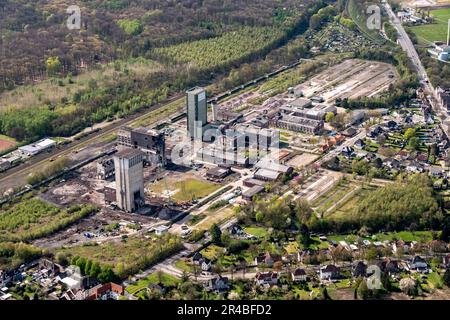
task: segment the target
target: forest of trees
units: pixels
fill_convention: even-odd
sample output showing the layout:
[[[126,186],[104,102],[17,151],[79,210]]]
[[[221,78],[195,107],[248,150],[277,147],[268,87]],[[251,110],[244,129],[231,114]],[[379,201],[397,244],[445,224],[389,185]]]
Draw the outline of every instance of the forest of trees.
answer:
[[[322,7],[326,6],[328,0],[317,1],[307,10],[295,10],[299,4],[292,1],[292,9],[285,3],[282,10],[271,0],[260,0],[260,5],[273,6],[275,11],[265,8],[274,15],[269,21],[251,20],[253,13],[240,25],[236,24],[239,19],[233,22],[232,26],[225,26],[220,30],[209,36],[220,35],[228,29],[238,32],[250,27],[258,27],[256,21],[260,22],[261,26],[269,25],[282,31],[279,37],[274,37],[274,42],[266,47],[248,48],[254,50],[245,55],[241,53],[230,60],[222,61],[212,61],[194,68],[183,60],[176,65],[168,61],[162,61],[165,65],[164,70],[145,75],[130,75],[129,77],[116,79],[106,86],[99,86],[93,85],[74,93],[71,99],[65,99],[60,106],[43,102],[32,108],[24,108],[6,109],[0,112],[0,133],[10,136],[20,141],[31,141],[46,136],[70,136],[95,123],[116,117],[122,117],[164,100],[171,95],[201,82],[215,80],[222,74],[233,68],[239,72],[240,79],[248,77],[244,70],[239,69],[242,63],[251,63],[264,57],[272,50],[278,47],[285,48],[276,53],[285,55],[287,60],[300,56],[294,50],[300,48],[300,55],[306,50],[304,46],[282,46],[296,35],[305,31],[309,25],[309,18]],[[71,69],[67,67],[66,59],[56,51],[52,51],[51,56],[47,57],[42,66],[46,74],[51,70],[52,74],[58,73],[62,75]],[[284,62],[273,55],[251,75],[273,67],[271,63]],[[130,44],[125,40],[121,45],[121,55],[130,56],[126,47]],[[202,51],[203,57],[196,57],[197,61],[207,61],[210,54],[206,51]],[[236,2],[228,10],[235,10],[242,9],[245,13],[251,7],[243,9]],[[149,49],[139,52],[140,55],[154,55],[153,50]],[[140,35],[130,37],[134,40],[142,38],[148,28],[144,26],[144,30]],[[126,28],[133,28],[133,24],[129,20],[121,27]],[[60,107],[68,104],[76,106],[68,111]],[[5,8],[17,2],[11,0],[7,0]],[[195,10],[203,10],[205,6],[200,7]],[[133,44],[133,50],[140,46]],[[102,52],[94,49],[88,52]],[[40,65],[35,60],[32,65]],[[80,34],[89,34],[89,30]],[[211,45],[217,40],[211,39]],[[221,71],[217,75],[212,71]],[[9,64],[11,68],[17,64]],[[102,39],[109,38],[103,35]],[[170,45],[177,42],[166,43]],[[138,5],[133,4],[133,9]],[[0,71],[0,83],[2,76]],[[111,43],[115,42],[110,38]]]
[[[66,12],[67,7],[44,0],[29,1],[25,0],[0,0],[0,34],[2,34],[0,45],[0,92],[26,82],[43,79],[47,76],[45,62],[49,56],[58,56],[62,63],[61,74],[71,73],[76,74],[86,66],[90,67],[100,62],[104,63],[119,58],[146,56],[155,48],[169,46],[181,43],[218,36],[226,32],[239,30],[243,27],[276,27],[293,21],[311,5],[317,1],[307,0],[298,1],[287,0],[280,3],[275,0],[238,1],[226,2],[215,0],[204,1],[198,0],[187,0],[177,1],[155,0],[150,1],[140,0],[110,0],[106,1],[94,0],[78,1],[74,3],[81,8],[81,30],[69,30],[65,25],[69,16]]]
[[[249,225],[256,223],[283,233],[287,230],[305,230],[301,232],[307,234],[311,231],[326,233],[340,233],[357,232],[361,229],[374,233],[381,231],[422,230],[442,230],[446,223],[439,201],[433,191],[432,183],[428,175],[416,175],[407,177],[408,181],[400,181],[375,190],[364,196],[355,207],[344,215],[336,217],[332,216],[319,218],[307,202],[301,199],[294,201],[289,197],[281,197],[275,196],[271,199],[263,200],[256,199],[251,203],[241,208],[239,216],[242,223]]]
[[[40,257],[45,254],[44,250],[32,246],[24,243],[0,242],[0,270],[10,270],[15,268],[19,266],[24,263],[30,262]]]
[[[444,216],[438,201],[433,192],[432,183],[428,176],[424,175],[415,175],[407,178],[408,181],[397,182],[382,188],[379,188],[366,196],[359,202],[352,212],[338,218],[331,217],[326,219],[316,220],[311,220],[310,227],[313,230],[323,232],[335,232],[339,233],[357,231],[363,228],[372,233],[380,231],[419,230],[430,229],[437,230],[441,229],[444,222]]]
[[[241,208],[241,218],[248,223],[256,222],[265,226],[268,228],[273,228],[280,231],[292,228],[299,230],[304,225],[309,224],[309,222],[313,217],[313,211],[308,203],[305,200],[299,199],[293,202],[291,197],[281,197],[275,196],[268,200],[260,200],[256,199],[251,203]]]

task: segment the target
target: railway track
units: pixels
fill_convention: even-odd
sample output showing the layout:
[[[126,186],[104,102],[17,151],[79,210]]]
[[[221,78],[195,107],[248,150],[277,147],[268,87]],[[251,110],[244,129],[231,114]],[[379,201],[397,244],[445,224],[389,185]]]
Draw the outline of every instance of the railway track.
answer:
[[[42,153],[32,158],[26,162],[16,167],[10,169],[0,174],[0,191],[4,188],[20,188],[26,184],[26,178],[32,173],[38,171],[48,164],[49,160],[67,156],[73,152],[95,143],[100,143],[115,132],[119,127],[132,125],[134,123],[147,118],[149,113],[165,107],[178,100],[183,99],[184,93],[180,93],[162,103],[149,107],[146,110],[116,122],[101,130],[93,133],[77,141],[73,142],[66,146],[61,146],[55,149],[51,152]],[[259,77],[244,84],[236,87],[209,100],[208,103],[216,103],[242,90],[268,80],[288,70],[295,68],[304,61],[311,61],[308,59],[302,59],[292,64],[280,68],[263,76]],[[20,190],[11,197],[13,197],[22,192],[26,192],[29,190]]]

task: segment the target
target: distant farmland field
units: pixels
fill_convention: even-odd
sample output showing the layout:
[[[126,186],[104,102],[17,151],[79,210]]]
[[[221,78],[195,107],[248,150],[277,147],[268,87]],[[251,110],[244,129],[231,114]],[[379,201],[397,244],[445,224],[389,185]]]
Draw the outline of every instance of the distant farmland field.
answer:
[[[450,18],[450,8],[445,8],[447,9],[442,9],[430,11],[432,15],[435,19],[435,23],[426,25],[416,26],[410,28],[417,36],[421,42],[446,41],[447,35],[448,21]]]

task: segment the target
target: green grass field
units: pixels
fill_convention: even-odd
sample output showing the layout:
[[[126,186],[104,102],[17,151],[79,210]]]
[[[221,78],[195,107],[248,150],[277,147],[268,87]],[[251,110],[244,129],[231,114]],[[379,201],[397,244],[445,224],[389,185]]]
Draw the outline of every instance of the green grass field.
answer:
[[[264,238],[268,236],[268,232],[266,228],[260,227],[247,227],[243,230],[249,234],[259,238]]]
[[[427,42],[442,41],[446,41],[448,26],[448,21],[450,18],[450,8],[443,9],[435,10],[431,11],[431,15],[435,18],[435,23],[431,24],[424,25],[411,27],[410,29],[416,34],[420,41]]]
[[[131,285],[126,288],[126,291],[131,294],[134,294],[148,287],[149,284],[157,284],[161,283],[166,286],[176,286],[179,282],[180,280],[174,276],[164,273],[160,273],[159,275],[156,271],[146,278],[139,281],[135,285]]]
[[[17,140],[11,137],[4,135],[0,134],[0,140],[3,140],[8,141],[13,143],[17,143]]]
[[[223,253],[224,249],[224,248],[218,246],[213,244],[214,245],[210,245],[201,251],[201,254],[208,259],[213,261],[217,260],[221,253]]]
[[[213,183],[200,180],[190,177],[182,179],[178,178],[168,178],[165,183],[163,180],[156,183],[150,186],[151,191],[155,193],[165,193],[166,191],[170,191],[172,200],[179,202],[185,202],[190,201],[196,199],[200,199],[205,197],[213,193],[219,189],[221,185]],[[167,190],[165,189],[167,184]]]
[[[378,188],[373,185],[365,185],[367,186],[353,188],[340,198],[342,200],[348,194],[351,192],[353,193],[341,202],[330,212],[325,216],[326,218],[330,217],[334,219],[338,219],[350,215],[352,215],[359,201],[371,192],[372,192]]]
[[[176,260],[175,265],[174,263],[175,267],[181,270],[188,272],[193,272],[193,267],[189,262],[189,260],[185,259],[181,259],[177,261]]]
[[[399,232],[378,233],[368,238],[368,240],[379,241],[383,241],[387,240],[389,241],[398,240],[402,240],[406,242],[410,242],[415,241],[423,243],[430,242],[433,238],[432,231],[402,231]],[[356,241],[358,237],[355,235],[351,234],[349,235],[332,235],[328,236],[328,239],[336,241],[341,241],[343,240],[352,243]]]

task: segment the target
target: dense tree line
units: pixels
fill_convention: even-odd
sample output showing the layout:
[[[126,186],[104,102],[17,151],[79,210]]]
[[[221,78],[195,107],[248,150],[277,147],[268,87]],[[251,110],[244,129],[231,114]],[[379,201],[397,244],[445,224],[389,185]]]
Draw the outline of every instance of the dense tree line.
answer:
[[[396,182],[368,193],[356,205],[352,210],[343,215],[318,218],[308,203],[303,200],[292,201],[291,197],[280,197],[276,196],[268,200],[260,200],[256,199],[251,203],[241,208],[239,215],[241,222],[245,224],[252,224],[256,223],[281,232],[291,229],[296,230],[307,236],[298,240],[306,247],[310,240],[308,236],[310,231],[336,233],[355,232],[361,230],[372,233],[384,231],[421,230],[427,229],[442,230],[442,238],[448,238],[449,220],[444,219],[440,204],[433,191],[432,183],[427,175],[416,175],[407,177],[407,181]],[[215,235],[218,240],[220,235]]]
[[[408,178],[409,180],[404,183],[398,182],[376,190],[370,193],[359,202],[354,210],[343,217],[335,218],[331,217],[326,219],[311,221],[310,225],[313,230],[338,233],[356,231],[363,229],[370,232],[387,231],[415,230],[432,229],[438,230],[442,227],[443,219],[443,215],[438,202],[434,195],[431,180],[425,175],[416,175]]]
[[[267,200],[259,200],[257,199],[248,205],[241,208],[241,219],[247,220],[247,223],[256,222],[269,228],[273,228],[277,230],[285,230],[291,228],[299,230],[304,225],[308,224],[313,217],[313,211],[310,206],[309,203],[301,199],[294,201],[293,202],[291,197],[281,197],[275,196],[271,199]]]
[[[113,282],[118,280],[114,272],[110,266],[100,266],[99,263],[83,257],[76,256],[71,259],[71,265],[74,265],[78,267],[82,275],[86,275],[90,277],[94,278],[103,283]],[[61,259],[61,256],[58,257]]]
[[[8,270],[13,269],[19,266],[24,263],[30,262],[46,254],[42,249],[34,247],[30,245],[23,243],[1,242],[0,245],[0,270]]]
[[[329,5],[329,6],[320,9],[318,12],[311,16],[310,21],[310,28],[313,30],[317,30],[321,28],[324,24],[332,20],[337,13],[336,9],[333,5]]]

